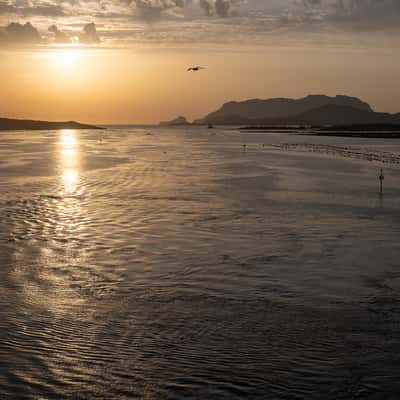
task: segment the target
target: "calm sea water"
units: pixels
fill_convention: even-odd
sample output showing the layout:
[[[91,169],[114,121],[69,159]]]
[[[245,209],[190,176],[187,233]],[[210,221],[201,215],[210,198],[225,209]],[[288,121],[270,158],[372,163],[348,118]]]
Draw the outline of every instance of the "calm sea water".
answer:
[[[103,131],[1,132],[0,136],[0,399],[396,399],[400,398],[400,177],[400,141],[309,137],[300,135],[243,133],[223,129],[181,128],[121,128]],[[379,172],[383,165],[385,177],[383,198],[379,196]]]

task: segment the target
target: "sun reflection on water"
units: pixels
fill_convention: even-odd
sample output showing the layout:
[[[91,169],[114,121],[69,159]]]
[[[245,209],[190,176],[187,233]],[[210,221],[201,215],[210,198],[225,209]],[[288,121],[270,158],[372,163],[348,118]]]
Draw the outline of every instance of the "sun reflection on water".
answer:
[[[50,196],[41,198],[40,206],[31,209],[32,238],[42,238],[46,240],[34,240],[37,244],[30,246],[23,246],[16,252],[13,269],[12,278],[21,288],[21,296],[23,303],[46,311],[46,315],[54,315],[54,318],[60,318],[84,304],[86,300],[82,295],[79,287],[75,285],[77,280],[83,281],[86,271],[82,271],[78,268],[85,263],[86,251],[81,247],[82,239],[81,235],[88,213],[84,209],[78,193],[81,175],[82,149],[79,130],[60,130],[55,133],[54,161],[58,172],[54,188],[56,192],[49,192]],[[32,279],[32,269],[35,275]]]
[[[79,180],[79,171],[80,155],[79,142],[76,130],[61,130],[60,133],[59,149],[60,159],[60,172],[63,189],[68,193],[76,191]]]

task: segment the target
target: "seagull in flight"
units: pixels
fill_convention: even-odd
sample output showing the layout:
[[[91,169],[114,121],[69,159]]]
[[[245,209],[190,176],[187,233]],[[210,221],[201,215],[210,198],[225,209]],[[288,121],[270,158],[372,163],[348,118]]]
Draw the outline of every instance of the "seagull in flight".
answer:
[[[207,67],[197,66],[193,66],[195,67],[191,67],[186,70],[188,71],[192,71],[196,72],[200,70],[204,69]]]

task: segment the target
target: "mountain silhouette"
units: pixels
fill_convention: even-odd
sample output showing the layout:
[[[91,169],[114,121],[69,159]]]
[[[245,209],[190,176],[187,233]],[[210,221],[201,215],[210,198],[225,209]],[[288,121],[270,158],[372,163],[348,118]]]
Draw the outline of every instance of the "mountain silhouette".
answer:
[[[398,122],[399,115],[393,114],[375,113],[372,109],[369,104],[357,98],[341,95],[333,97],[322,95],[310,95],[300,99],[295,99],[277,98],[264,100],[256,99],[248,100],[240,102],[230,102],[226,103],[218,110],[209,114],[205,117],[194,121],[195,124],[258,124],[262,123],[275,124],[337,124],[360,123],[387,123],[391,120]]]
[[[400,114],[378,113],[359,109],[352,107],[340,105],[329,104],[305,112],[294,116],[269,119],[261,119],[256,121],[257,124],[280,125],[341,125],[364,124],[400,124]]]
[[[105,129],[103,128],[86,124],[82,124],[78,122],[73,121],[59,122],[55,122],[31,120],[0,118],[0,131],[11,130],[49,130],[72,129]]]

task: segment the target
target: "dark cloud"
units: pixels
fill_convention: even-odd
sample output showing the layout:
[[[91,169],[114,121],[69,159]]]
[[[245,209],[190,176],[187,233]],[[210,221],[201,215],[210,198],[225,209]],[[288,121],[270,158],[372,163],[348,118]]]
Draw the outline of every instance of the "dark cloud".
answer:
[[[196,5],[201,8],[206,16],[213,16],[226,17],[236,15],[238,6],[243,0],[121,0],[124,2],[134,7],[138,12],[140,16],[146,19],[157,19],[169,16],[181,16],[184,9],[188,6]]]
[[[90,0],[66,0],[62,1],[54,0],[0,0],[0,14],[8,13],[24,17],[38,16],[55,18],[79,15],[93,16],[100,15],[103,17],[108,16],[127,17],[128,6],[133,14],[142,18],[151,20],[169,17],[176,17],[183,18],[187,7],[202,9],[206,16],[212,16],[227,17],[237,14],[238,4],[247,0],[102,0],[98,2],[94,2]]]
[[[211,16],[213,14],[214,6],[212,2],[213,1],[207,0],[199,0],[199,4],[200,6],[204,11],[207,16]]]
[[[19,15],[25,17],[35,16],[56,17],[61,17],[66,15],[63,8],[59,1],[46,1],[8,0],[0,0],[0,14],[5,13]]]
[[[54,34],[54,42],[57,43],[61,44],[64,43],[70,43],[71,41],[68,35],[65,33],[59,30],[56,25],[53,25],[48,28],[48,31]]]
[[[87,23],[83,28],[83,32],[79,35],[79,39],[80,43],[87,44],[93,44],[100,43],[100,38],[97,33],[96,25],[93,23]]]
[[[132,6],[138,11],[139,15],[144,18],[149,20],[158,19],[164,16],[170,15],[177,11],[181,11],[185,6],[188,1],[186,0],[122,0]]]
[[[242,1],[240,0],[199,0],[199,5],[204,11],[207,16],[217,15],[217,16],[225,18],[230,16],[237,15],[237,9]]]
[[[301,5],[304,13],[300,16],[317,16],[322,20],[328,24],[340,25],[347,29],[357,30],[364,29],[368,30],[375,29],[384,29],[392,27],[400,22],[400,0],[302,0],[295,3]]]
[[[216,0],[215,5],[215,10],[218,15],[222,17],[226,17],[229,15],[231,7],[231,1],[229,0]]]
[[[56,17],[60,17],[65,16],[65,13],[62,6],[55,4],[44,4],[39,6],[24,8],[21,13],[25,16],[31,16],[38,15],[36,16]]]
[[[30,45],[54,43],[61,44],[66,44],[71,43],[71,37],[66,32],[62,31],[55,25],[51,25],[48,30],[53,36],[53,40],[47,34],[44,39],[36,27],[29,22],[22,24],[18,22],[12,22],[2,29],[0,29],[0,44],[5,45]],[[101,42],[100,38],[97,32],[96,25],[93,23],[89,23],[84,26],[80,35],[79,36],[79,42],[83,44],[96,44]]]
[[[7,1],[2,1],[0,0],[0,14],[7,13],[11,13],[15,12],[15,7]]]
[[[43,41],[41,36],[36,28],[29,22],[23,24],[16,22],[12,22],[4,29],[3,33],[0,33],[0,43],[8,45],[26,45],[39,44]]]

